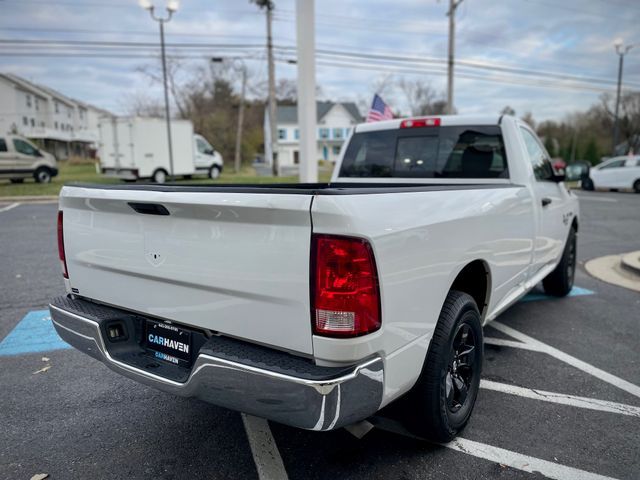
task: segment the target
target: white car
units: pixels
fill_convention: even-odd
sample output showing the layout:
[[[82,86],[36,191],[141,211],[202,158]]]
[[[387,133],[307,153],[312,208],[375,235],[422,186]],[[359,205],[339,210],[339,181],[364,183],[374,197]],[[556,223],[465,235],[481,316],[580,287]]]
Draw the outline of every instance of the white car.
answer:
[[[548,153],[528,125],[510,116],[473,117],[445,116],[394,120],[358,125],[343,151],[330,184],[216,185],[102,185],[66,186],[61,190],[58,219],[58,244],[67,295],[51,301],[50,312],[57,332],[70,344],[127,377],[178,395],[198,397],[211,403],[297,427],[319,431],[330,430],[362,421],[393,401],[405,402],[409,429],[434,441],[449,441],[467,425],[478,393],[483,357],[483,325],[492,320],[541,281],[549,294],[563,296],[571,290],[575,271],[579,200],[553,171]]]
[[[583,180],[583,185],[586,190],[602,189],[631,189],[640,194],[640,156],[623,156],[611,158],[598,165],[591,168],[589,174],[589,179]]]

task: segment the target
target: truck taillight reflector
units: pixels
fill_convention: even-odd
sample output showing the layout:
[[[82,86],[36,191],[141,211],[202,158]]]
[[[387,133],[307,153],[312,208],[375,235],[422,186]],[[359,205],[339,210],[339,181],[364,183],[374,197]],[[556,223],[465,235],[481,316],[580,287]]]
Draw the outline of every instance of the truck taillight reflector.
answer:
[[[377,331],[381,325],[380,300],[378,279],[374,256],[370,245],[366,240],[358,238],[328,235],[313,235],[312,240],[312,310],[313,332],[317,335],[333,337],[354,337]]]
[[[410,128],[431,127],[435,127],[440,126],[441,122],[440,118],[436,118],[430,117],[432,118],[426,118],[406,119],[401,122],[400,128]]]
[[[58,214],[57,225],[57,234],[59,257],[61,264],[64,278],[69,278],[68,274],[64,244],[63,225],[63,212],[59,210]]]

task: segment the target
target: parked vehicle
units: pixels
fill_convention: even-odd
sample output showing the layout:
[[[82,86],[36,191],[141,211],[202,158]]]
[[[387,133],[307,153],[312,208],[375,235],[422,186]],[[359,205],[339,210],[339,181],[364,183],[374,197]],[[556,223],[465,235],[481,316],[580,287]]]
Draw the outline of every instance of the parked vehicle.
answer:
[[[171,171],[167,137],[166,123],[163,119],[134,117],[104,117],[99,124],[100,142],[99,146],[100,168],[102,174],[126,180],[150,179],[157,183],[165,183]],[[171,120],[171,131],[174,175],[180,177],[189,177],[197,173],[205,173],[211,178],[218,178],[223,168],[223,160],[202,135],[194,134],[192,122],[186,120]]]
[[[22,183],[26,178],[33,177],[36,182],[41,183],[49,183],[53,177],[57,176],[58,172],[57,162],[55,156],[40,149],[27,139],[18,135],[10,134],[0,135],[0,178],[8,178],[13,183]]]
[[[600,164],[592,167],[589,172],[589,178],[583,180],[582,185],[585,190],[604,189],[611,189],[616,190],[621,189],[631,189],[640,194],[640,156],[622,156],[608,159]]]
[[[61,190],[58,229],[60,258],[68,295],[51,301],[50,310],[56,330],[69,344],[101,361],[120,374],[177,395],[197,397],[209,402],[308,430],[330,430],[362,421],[393,401],[405,402],[409,429],[434,441],[449,441],[464,428],[472,412],[478,392],[483,358],[483,327],[540,282],[550,295],[564,296],[571,290],[575,271],[578,201],[553,171],[548,153],[531,128],[516,118],[443,116],[359,124],[343,151],[330,184],[207,186],[66,186]]]

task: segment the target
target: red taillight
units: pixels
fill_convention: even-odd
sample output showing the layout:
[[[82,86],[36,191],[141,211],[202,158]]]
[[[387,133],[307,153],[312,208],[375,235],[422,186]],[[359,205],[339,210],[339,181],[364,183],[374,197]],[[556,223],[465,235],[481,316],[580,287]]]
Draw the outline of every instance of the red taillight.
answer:
[[[63,227],[63,211],[58,211],[57,229],[58,249],[64,278],[69,278],[68,275],[65,252],[64,244]]]
[[[379,329],[381,324],[379,284],[373,252],[370,245],[366,240],[357,238],[327,235],[313,235],[312,240],[312,312],[313,332],[318,335],[333,337],[353,337],[370,333]]]
[[[410,128],[429,127],[433,127],[440,126],[441,122],[440,118],[436,118],[430,117],[432,118],[428,118],[406,119],[401,122],[400,128]]]

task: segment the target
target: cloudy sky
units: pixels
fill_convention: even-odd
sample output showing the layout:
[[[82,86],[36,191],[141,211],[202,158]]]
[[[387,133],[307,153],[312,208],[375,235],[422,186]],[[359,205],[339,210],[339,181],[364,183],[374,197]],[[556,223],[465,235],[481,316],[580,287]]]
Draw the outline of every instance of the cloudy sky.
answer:
[[[618,61],[613,44],[616,37],[636,46],[625,58],[624,81],[628,88],[640,91],[640,0],[463,0],[457,12],[455,104],[460,113],[496,113],[509,104],[519,115],[530,111],[537,120],[557,118],[595,103],[603,92],[614,92]],[[0,71],[14,73],[56,89],[65,94],[118,113],[125,112],[131,97],[142,95],[160,98],[161,90],[138,71],[140,66],[157,62],[158,27],[134,0],[0,0]],[[446,15],[448,0],[316,0],[317,81],[325,99],[367,102],[378,87],[402,78],[427,80],[437,92],[445,93],[448,23]],[[184,0],[166,29],[170,54],[182,57],[185,67],[204,65],[211,56],[244,56],[255,84],[266,79],[264,14],[246,0]],[[274,42],[277,47],[277,78],[295,79],[295,66],[286,62],[295,56],[295,0],[275,0]],[[398,88],[386,88],[384,98],[395,110],[407,111],[407,102]],[[165,0],[154,0],[161,12]]]

